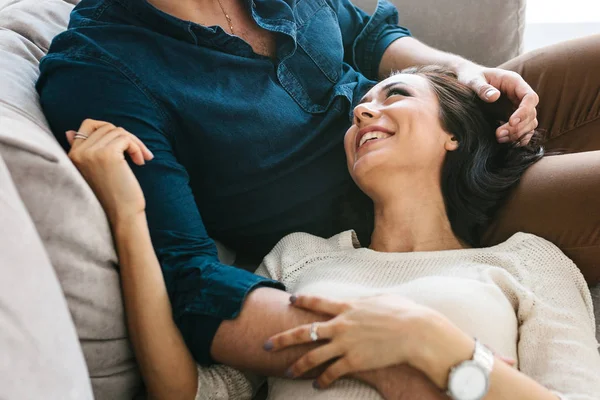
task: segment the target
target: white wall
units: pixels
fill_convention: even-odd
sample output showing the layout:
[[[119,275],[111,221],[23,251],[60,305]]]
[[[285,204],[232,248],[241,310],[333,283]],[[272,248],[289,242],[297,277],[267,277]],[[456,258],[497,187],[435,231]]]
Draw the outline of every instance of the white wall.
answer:
[[[526,26],[524,42],[525,51],[531,50],[540,47],[561,41],[582,36],[600,33],[600,0],[528,0],[526,14]]]

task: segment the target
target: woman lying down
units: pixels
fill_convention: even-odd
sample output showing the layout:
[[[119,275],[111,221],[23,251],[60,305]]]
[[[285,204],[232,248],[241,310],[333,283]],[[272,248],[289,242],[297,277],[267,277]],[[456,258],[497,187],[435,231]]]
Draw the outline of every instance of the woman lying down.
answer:
[[[534,144],[520,147],[496,142],[494,133],[496,126],[476,96],[450,72],[437,67],[424,67],[397,73],[373,87],[354,110],[353,124],[344,137],[348,168],[354,181],[374,202],[374,228],[369,248],[362,247],[351,230],[326,239],[299,232],[283,238],[264,259],[257,272],[283,282],[292,294],[291,305],[329,316],[329,320],[296,328],[271,337],[263,347],[270,352],[313,341],[320,344],[292,365],[284,378],[269,378],[269,399],[381,399],[379,392],[348,375],[405,363],[420,371],[453,400],[537,399],[593,400],[600,397],[600,364],[590,292],[579,270],[557,247],[542,238],[519,232],[503,243],[489,248],[476,248],[483,228],[527,168],[541,158],[544,151]],[[108,134],[106,129],[89,133],[88,139],[73,140],[74,132],[68,134],[73,147],[70,156],[88,180],[111,217],[126,203],[143,210],[143,195],[122,155],[126,150],[137,165],[152,157],[143,144],[129,134],[129,141],[99,142],[97,136]],[[170,309],[163,285],[157,260],[154,272],[126,273],[133,257],[121,257],[124,293],[132,337],[143,374],[147,380],[155,366],[147,364],[171,342],[182,341],[172,326],[173,338],[153,337],[147,332],[144,346],[135,345],[140,323]],[[225,366],[196,369],[186,349],[168,356],[183,369],[180,375],[198,378],[196,399],[250,399],[254,393],[248,375]],[[148,311],[130,307],[135,298],[149,298],[161,292],[160,306]],[[295,379],[318,367],[320,374],[316,380]],[[150,239],[146,239],[136,250],[152,254]],[[124,240],[115,232],[118,249],[133,245]],[[92,157],[83,157],[99,146],[110,147]],[[147,227],[141,226],[139,237],[147,237]],[[102,179],[108,172],[113,179]]]

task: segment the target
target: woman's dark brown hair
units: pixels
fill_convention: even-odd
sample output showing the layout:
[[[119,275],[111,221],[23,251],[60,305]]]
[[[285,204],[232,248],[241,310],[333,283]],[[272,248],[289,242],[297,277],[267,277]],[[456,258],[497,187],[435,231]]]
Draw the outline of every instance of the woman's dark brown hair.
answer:
[[[503,144],[498,143],[495,132],[500,125],[495,107],[486,103],[479,98],[473,90],[459,82],[455,73],[438,66],[426,66],[406,69],[400,73],[416,74],[425,77],[429,82],[437,96],[440,106],[440,120],[443,128],[454,136],[458,143],[458,149],[447,153],[442,172],[442,191],[448,216],[453,230],[457,236],[472,246],[479,246],[482,234],[499,208],[519,181],[524,172],[532,165],[543,157],[544,151],[540,145],[538,135],[534,134],[529,144],[525,146],[517,146],[511,143]]]

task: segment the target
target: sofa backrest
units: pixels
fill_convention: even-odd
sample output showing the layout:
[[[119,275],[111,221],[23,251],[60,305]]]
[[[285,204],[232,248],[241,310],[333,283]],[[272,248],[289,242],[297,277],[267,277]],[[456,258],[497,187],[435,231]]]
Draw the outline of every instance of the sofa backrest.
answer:
[[[15,187],[4,161],[0,156],[0,225],[2,229],[0,236],[0,265],[2,272],[0,283],[0,396],[4,399],[50,399],[93,400],[92,391],[84,358],[78,342],[76,332],[57,278],[38,233]]]
[[[38,63],[46,52],[53,37],[66,28],[70,12],[76,1],[50,0],[3,0],[0,5],[0,156],[4,161],[20,197],[36,227],[60,282],[81,343],[96,399],[111,399],[132,398],[140,390],[141,382],[127,333],[116,255],[106,215],[94,194],[53,137],[42,112],[34,85],[39,74]],[[10,237],[14,232],[3,229],[0,236]]]
[[[436,48],[458,54],[481,64],[489,66],[497,66],[517,56],[522,50],[525,19],[525,0],[420,0],[387,0],[395,5],[399,12],[400,24],[410,29],[414,37]],[[370,14],[376,8],[377,0],[353,0],[351,1]]]

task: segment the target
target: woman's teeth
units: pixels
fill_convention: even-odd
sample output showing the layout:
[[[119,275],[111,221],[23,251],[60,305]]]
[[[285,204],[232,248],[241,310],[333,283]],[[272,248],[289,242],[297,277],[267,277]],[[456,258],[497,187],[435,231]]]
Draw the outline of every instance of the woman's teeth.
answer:
[[[360,141],[359,143],[359,147],[360,147],[365,143],[370,140],[384,139],[390,137],[391,135],[389,134],[377,131],[373,131],[375,132],[369,132],[362,136]]]

